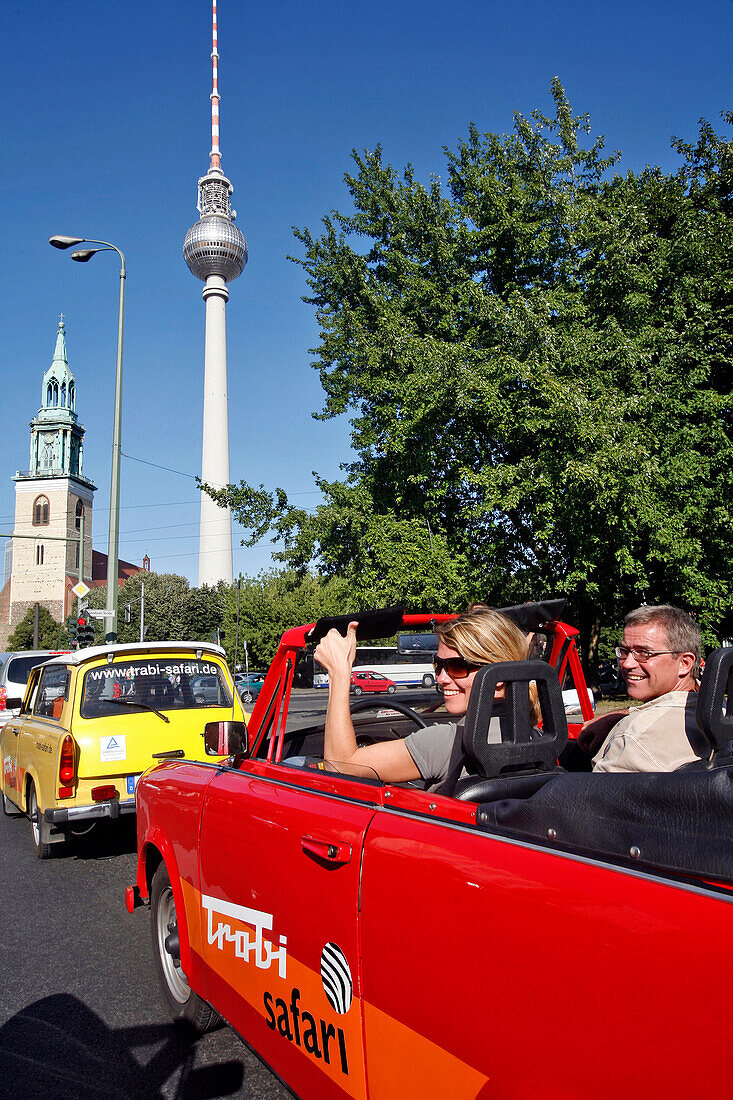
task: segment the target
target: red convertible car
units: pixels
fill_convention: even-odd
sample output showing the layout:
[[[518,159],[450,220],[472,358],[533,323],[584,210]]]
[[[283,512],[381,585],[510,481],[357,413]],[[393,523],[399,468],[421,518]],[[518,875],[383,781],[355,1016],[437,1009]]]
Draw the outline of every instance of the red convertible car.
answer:
[[[167,761],[144,776],[137,788],[138,881],[126,891],[127,908],[149,902],[155,964],[171,1014],[205,1030],[223,1017],[300,1097],[409,1098],[661,1098],[729,1095],[730,1075],[723,1053],[731,1004],[725,946],[733,933],[733,715],[724,700],[733,683],[733,650],[720,650],[708,660],[697,715],[710,744],[710,759],[671,774],[588,774],[569,739],[560,686],[568,671],[581,701],[587,698],[575,647],[576,632],[535,606],[533,623],[526,608],[515,609],[521,625],[542,635],[546,659],[485,667],[476,674],[462,741],[469,772],[449,795],[430,793],[413,785],[387,785],[371,770],[323,760],[323,726],[285,731],[296,658],[338,620],[287,630],[247,726],[228,722],[206,726],[208,751],[230,753],[228,762]],[[353,707],[359,743],[398,737],[441,716],[391,702],[386,716],[369,713],[378,700],[358,700]],[[450,616],[410,616],[394,611],[354,616],[362,639],[430,628]],[[503,740],[487,742],[495,682],[507,685]],[[529,725],[529,681],[537,685],[543,719],[540,736]]]

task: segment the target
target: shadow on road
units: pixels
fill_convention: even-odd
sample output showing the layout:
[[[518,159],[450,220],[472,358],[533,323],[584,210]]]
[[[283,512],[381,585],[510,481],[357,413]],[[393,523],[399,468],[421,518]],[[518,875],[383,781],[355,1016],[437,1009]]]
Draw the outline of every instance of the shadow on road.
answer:
[[[175,1097],[179,1100],[212,1100],[237,1094],[242,1087],[245,1067],[236,1060],[213,1066],[194,1067],[198,1037],[188,1029],[173,1025],[148,1025],[112,1029],[82,1002],[70,994],[58,994],[38,1000],[13,1016],[0,1029],[0,1080],[3,1095],[22,1097],[27,1100],[97,1100],[101,1097],[141,1100]]]
[[[67,845],[59,846],[61,859],[65,856],[85,860],[108,858],[135,852],[137,843],[135,815],[128,815],[116,821],[100,821],[94,824],[92,828],[80,835],[72,835]]]

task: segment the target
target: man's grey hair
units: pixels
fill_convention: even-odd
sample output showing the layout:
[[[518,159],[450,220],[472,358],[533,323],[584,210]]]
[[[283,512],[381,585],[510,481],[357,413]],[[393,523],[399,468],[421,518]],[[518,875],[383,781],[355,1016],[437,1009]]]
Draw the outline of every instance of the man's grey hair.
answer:
[[[671,605],[645,605],[632,611],[625,617],[624,626],[660,625],[664,631],[669,649],[675,653],[693,653],[696,659],[691,673],[699,679],[702,643],[700,628],[694,619],[684,611]]]

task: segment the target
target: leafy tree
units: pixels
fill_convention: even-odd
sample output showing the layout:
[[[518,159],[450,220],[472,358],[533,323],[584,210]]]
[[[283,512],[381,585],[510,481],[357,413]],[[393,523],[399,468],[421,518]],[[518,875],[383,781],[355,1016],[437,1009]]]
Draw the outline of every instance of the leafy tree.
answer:
[[[239,593],[236,584],[228,591],[223,622],[225,633],[225,645],[229,662],[233,665],[237,627],[237,598],[239,603],[238,663],[244,664],[243,640],[247,642],[250,668],[266,669],[274,656],[282,633],[290,627],[312,622],[322,616],[345,613],[351,610],[347,585],[338,578],[324,579],[313,575],[275,569],[264,571],[254,578],[241,578]]]
[[[38,635],[39,643],[37,649],[51,649],[62,648],[68,644],[67,633],[64,626],[56,621],[44,605],[39,605],[39,631]],[[16,626],[7,643],[8,651],[34,650],[34,608],[30,607],[20,622]]]
[[[151,572],[140,572],[126,579],[119,589],[118,600],[118,637],[121,642],[139,641],[140,607],[141,587],[145,584],[145,607],[144,611],[145,641],[188,640],[210,640],[212,632],[221,622],[224,608],[224,596],[227,586],[222,584],[216,587],[191,588],[186,577],[173,574],[159,574]],[[106,604],[106,586],[101,586],[89,592],[89,606],[103,608]],[[124,608],[126,603],[131,603],[131,622],[125,623]],[[98,627],[98,637],[103,636],[103,627]]]
[[[401,175],[383,161],[381,149],[354,155],[355,172],[345,177],[353,212],[326,216],[320,234],[296,230],[321,334],[316,363],[325,395],[323,419],[350,413],[355,460],[345,467],[344,482],[318,482],[326,502],[312,515],[291,507],[283,494],[241,484],[211,495],[231,505],[256,538],[271,526],[285,562],[302,571],[313,561],[326,575],[344,577],[355,600],[373,604],[398,593],[414,606],[457,607],[471,597],[501,603],[565,591],[591,650],[604,623],[617,623],[623,611],[641,602],[673,601],[694,610],[709,633],[718,629],[732,601],[730,368],[733,310],[732,144],[703,122],[695,146],[675,140],[682,167],[669,176],[656,169],[608,178],[618,155],[603,157],[603,138],[589,139],[589,118],[574,115],[558,79],[551,86],[554,114],[516,115],[512,135],[480,134],[474,126],[448,159],[447,186],[419,183],[409,165]]]

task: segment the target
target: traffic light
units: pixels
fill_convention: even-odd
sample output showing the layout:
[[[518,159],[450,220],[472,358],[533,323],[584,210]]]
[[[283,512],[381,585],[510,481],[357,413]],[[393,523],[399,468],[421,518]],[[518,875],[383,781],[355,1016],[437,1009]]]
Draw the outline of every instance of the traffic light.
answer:
[[[78,646],[78,630],[77,617],[71,616],[67,618],[66,624],[68,635],[70,648],[75,650]]]
[[[95,633],[93,624],[89,618],[82,614],[76,619],[78,643],[79,648],[90,646],[94,644],[94,637]]]

